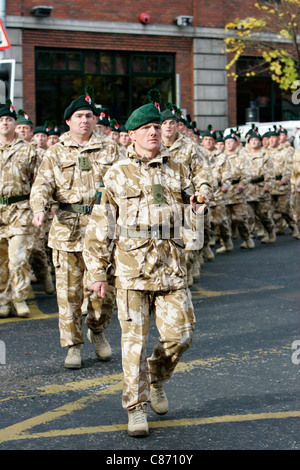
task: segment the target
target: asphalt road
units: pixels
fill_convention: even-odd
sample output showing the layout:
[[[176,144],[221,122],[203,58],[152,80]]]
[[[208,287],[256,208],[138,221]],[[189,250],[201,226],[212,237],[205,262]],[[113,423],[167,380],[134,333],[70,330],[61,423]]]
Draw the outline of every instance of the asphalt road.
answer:
[[[187,465],[194,463],[198,450],[300,450],[300,406],[299,385],[300,333],[299,329],[300,295],[299,276],[300,242],[287,234],[277,238],[276,244],[268,246],[256,242],[256,248],[252,252],[239,249],[240,240],[236,240],[234,253],[216,255],[214,262],[205,262],[201,272],[201,279],[191,287],[197,321],[193,344],[183,357],[172,379],[166,386],[169,403],[169,414],[159,417],[150,410],[148,416],[150,431],[148,438],[132,438],[127,435],[127,415],[121,405],[122,375],[119,325],[115,313],[106,334],[114,352],[110,362],[101,362],[96,359],[92,346],[87,340],[83,348],[83,367],[78,370],[66,370],[63,365],[66,352],[59,345],[56,296],[43,293],[39,284],[34,284],[31,298],[29,302],[32,315],[29,319],[9,318],[0,320],[0,450],[101,450],[104,464],[127,464],[141,467],[143,462],[154,465],[166,464]],[[149,337],[149,353],[158,336],[153,322]]]

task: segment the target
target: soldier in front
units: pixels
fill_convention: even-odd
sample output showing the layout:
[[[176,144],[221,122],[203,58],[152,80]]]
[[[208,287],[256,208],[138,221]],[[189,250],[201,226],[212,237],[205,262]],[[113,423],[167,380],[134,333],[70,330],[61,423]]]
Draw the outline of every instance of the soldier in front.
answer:
[[[93,89],[85,89],[86,93],[73,101],[65,111],[64,118],[70,130],[62,135],[59,142],[49,148],[46,152],[41,163],[32,189],[30,202],[34,215],[32,222],[37,228],[42,225],[46,208],[52,198],[58,205],[49,234],[48,244],[52,249],[52,258],[55,269],[57,297],[59,312],[59,324],[61,347],[68,347],[68,353],[64,363],[66,368],[81,368],[81,346],[84,342],[82,328],[82,313],[81,309],[85,290],[85,266],[82,254],[85,230],[105,172],[116,160],[116,144],[100,137],[94,130],[98,114],[92,98]],[[97,356],[104,361],[111,357],[111,349],[103,333],[109,324],[113,310],[114,300],[114,288],[109,285],[109,291],[103,306],[96,296],[89,296],[88,311],[86,322],[88,329],[88,339],[93,343]]]
[[[122,363],[124,375],[122,402],[123,408],[128,411],[128,435],[133,436],[148,436],[147,409],[148,403],[157,414],[165,414],[168,410],[168,402],[163,386],[171,376],[182,355],[191,346],[195,320],[191,295],[187,285],[187,273],[183,240],[180,236],[183,221],[195,230],[203,230],[203,214],[207,206],[197,204],[193,186],[185,166],[171,157],[167,149],[161,145],[161,117],[159,102],[155,101],[136,109],[127,120],[126,124],[132,143],[127,152],[127,157],[118,161],[104,176],[104,187],[99,205],[95,205],[86,231],[84,258],[87,268],[88,285],[101,297],[105,297],[107,273],[113,267],[117,297],[118,316],[122,332]],[[147,359],[146,348],[149,329],[150,313],[152,311],[160,337],[150,358]],[[112,239],[114,244],[113,257],[109,248]]]
[[[7,317],[11,312],[13,305],[19,317],[28,317],[30,313],[26,300],[30,292],[31,272],[29,261],[32,245],[32,236],[33,228],[31,224],[32,213],[30,209],[29,200],[30,191],[33,180],[36,161],[36,152],[33,147],[16,132],[17,120],[17,115],[11,102],[8,99],[5,105],[0,105],[0,188],[0,317]]]

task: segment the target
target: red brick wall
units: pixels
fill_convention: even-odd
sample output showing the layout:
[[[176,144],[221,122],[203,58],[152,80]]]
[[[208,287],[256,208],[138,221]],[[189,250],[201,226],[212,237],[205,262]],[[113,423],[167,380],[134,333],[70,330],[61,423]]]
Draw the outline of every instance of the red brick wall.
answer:
[[[7,3],[7,13],[10,15],[23,15],[27,16],[31,15],[32,7],[40,5],[50,5],[54,7],[51,16],[55,18],[67,18],[79,20],[114,21],[115,22],[139,22],[139,15],[143,12],[147,12],[150,16],[150,22],[154,24],[173,24],[174,19],[180,15],[185,15],[194,16],[194,25],[205,27],[223,27],[227,22],[236,17],[243,17],[248,16],[251,11],[256,0],[215,0],[210,2],[206,0],[172,0],[172,2],[163,2],[160,0],[124,0],[122,2],[111,0],[95,0],[91,3],[80,0],[47,0],[42,2],[39,0],[9,0]]]
[[[167,52],[176,53],[176,68],[175,72],[180,74],[181,78],[181,107],[193,110],[193,65],[192,42],[191,38],[154,37],[150,36],[122,35],[115,35],[79,32],[49,31],[33,30],[23,30],[23,72],[24,108],[35,120],[35,66],[34,62],[35,52],[35,47],[67,48],[107,50],[117,50]]]

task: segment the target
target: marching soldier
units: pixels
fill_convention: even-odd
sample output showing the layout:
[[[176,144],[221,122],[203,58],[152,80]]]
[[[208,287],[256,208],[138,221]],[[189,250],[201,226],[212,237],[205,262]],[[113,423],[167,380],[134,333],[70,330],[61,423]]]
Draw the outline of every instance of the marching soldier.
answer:
[[[246,159],[249,164],[249,191],[247,196],[250,212],[250,216],[249,225],[251,238],[254,238],[255,226],[255,216],[257,217],[267,232],[267,235],[261,239],[261,243],[274,243],[276,240],[275,230],[270,207],[271,197],[270,192],[274,183],[275,174],[272,160],[264,148],[261,143],[261,137],[257,130],[253,130],[249,133],[248,140],[248,145],[241,152],[241,157]]]
[[[204,168],[204,160],[198,149],[197,144],[183,134],[179,133],[177,129],[177,121],[176,106],[170,103],[166,103],[166,108],[162,113],[162,142],[168,149],[173,158],[183,163],[188,169],[190,173],[190,179],[194,182],[195,188],[203,194],[207,196],[211,189],[206,170]],[[186,258],[188,274],[188,283],[190,287],[193,283],[193,281],[199,279],[200,273],[199,251],[202,247],[203,241],[196,232],[185,229],[183,235],[186,247]]]
[[[231,183],[226,192],[226,207],[229,213],[229,217],[236,227],[243,241],[240,248],[245,248],[254,249],[254,242],[250,235],[248,220],[247,194],[249,175],[246,160],[242,158],[238,149],[238,141],[233,131],[225,137],[225,150],[226,160],[231,176]]]
[[[0,105],[0,163],[1,167],[0,196],[0,260],[1,265],[0,272],[0,317],[5,317],[9,315],[13,305],[19,317],[28,317],[30,313],[26,300],[29,294],[31,281],[30,277],[31,271],[29,260],[32,247],[32,231],[31,220],[32,214],[30,209],[29,200],[31,185],[33,180],[36,161],[36,153],[33,147],[16,132],[17,116],[11,101],[7,100],[6,104]]]
[[[150,103],[135,110],[127,120],[126,125],[133,143],[129,148],[127,158],[119,160],[104,176],[104,191],[99,205],[95,205],[86,233],[84,255],[88,270],[88,279],[93,289],[101,297],[105,295],[107,272],[113,265],[117,295],[118,315],[122,331],[122,360],[124,375],[123,398],[123,408],[128,411],[128,434],[132,436],[144,436],[148,434],[147,411],[148,402],[157,414],[165,414],[168,410],[168,401],[163,388],[165,383],[171,376],[182,355],[191,345],[195,321],[190,291],[187,286],[184,245],[180,235],[183,212],[187,224],[196,229],[203,224],[202,214],[206,208],[205,204],[196,206],[193,185],[189,179],[186,167],[172,158],[166,148],[161,146],[161,115],[157,97],[154,105]],[[151,309],[161,337],[147,361],[146,349]],[[113,260],[109,246],[116,231],[118,235],[114,242]]]
[[[298,227],[300,227],[300,148],[298,148],[294,154],[293,160],[293,164],[291,176],[291,183],[292,203],[292,207],[294,218]]]
[[[205,221],[204,242],[204,246],[202,250],[203,257],[210,261],[214,260],[214,254],[209,245],[214,242],[214,234],[211,233],[211,223],[214,227],[218,226],[222,226],[223,237],[227,240],[227,251],[231,251],[233,247],[230,238],[230,229],[228,219],[225,211],[225,207],[223,199],[223,195],[220,191],[220,186],[222,177],[220,171],[222,165],[224,161],[219,160],[218,164],[215,169],[217,156],[221,154],[220,150],[216,148],[217,134],[210,123],[202,135],[202,139],[200,149],[206,163],[208,172],[211,176],[211,184],[214,189],[212,191],[212,195],[210,195],[210,205],[211,209],[208,216],[207,215]],[[218,173],[218,179],[215,178],[214,172]],[[211,219],[215,217],[214,221]]]
[[[65,111],[64,118],[70,130],[62,135],[59,142],[48,149],[39,168],[32,190],[30,201],[34,215],[32,223],[40,228],[44,218],[45,209],[52,195],[58,204],[50,230],[48,244],[52,248],[53,262],[55,269],[57,297],[59,312],[59,325],[61,345],[69,349],[65,362],[67,368],[81,368],[81,346],[84,342],[81,323],[82,319],[82,306],[85,287],[85,266],[82,255],[83,243],[86,227],[104,175],[115,160],[115,143],[99,137],[99,134],[94,132],[96,118],[98,114],[91,96],[93,89],[87,86],[85,94],[73,101]],[[107,296],[103,305],[90,294],[86,323],[88,327],[88,339],[93,343],[97,356],[106,361],[111,355],[111,349],[103,333],[110,321],[114,303],[114,289],[108,285]]]
[[[300,239],[299,231],[293,216],[290,198],[291,189],[290,180],[292,170],[293,156],[293,149],[289,144],[287,147],[279,144],[279,132],[275,129],[270,132],[268,152],[272,159],[275,172],[275,180],[271,190],[272,200],[273,219],[276,227],[280,230],[281,222],[282,218],[285,221],[293,237],[297,239]]]

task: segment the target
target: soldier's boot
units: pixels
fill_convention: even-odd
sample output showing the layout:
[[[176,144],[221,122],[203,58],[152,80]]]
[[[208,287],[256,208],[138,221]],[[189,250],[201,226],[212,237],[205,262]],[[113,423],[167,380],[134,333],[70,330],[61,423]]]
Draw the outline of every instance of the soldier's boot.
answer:
[[[49,271],[46,276],[40,281],[43,288],[44,292],[48,294],[52,294],[55,292],[55,288],[54,284],[52,280],[52,277]]]
[[[147,419],[147,410],[141,406],[140,406],[128,411],[128,429],[127,431],[129,436],[136,437],[144,437],[149,435],[149,429]]]
[[[292,233],[291,234],[293,238],[300,239],[300,234],[297,226],[295,225],[292,230]]]
[[[101,360],[107,361],[111,359],[111,357],[112,353],[111,348],[106,338],[105,337],[103,332],[97,334],[92,331],[93,330],[88,329],[87,336],[88,339],[94,346],[96,354]]]
[[[224,241],[224,245],[220,248],[216,250],[216,253],[219,253],[232,252],[234,248],[233,243],[231,238],[227,239],[229,240]]]
[[[192,276],[194,281],[201,279],[200,278],[200,264],[198,261],[194,263],[192,271]]]
[[[10,314],[11,310],[11,305],[9,304],[4,304],[6,305],[1,305],[0,308],[0,318],[4,318],[8,316]]]
[[[210,261],[214,260],[215,257],[213,252],[208,244],[206,245],[204,245],[202,250],[202,254],[204,258]]]
[[[272,230],[272,231],[268,233],[269,234],[261,239],[261,243],[266,244],[270,244],[275,242],[276,240],[276,235],[275,230]]]
[[[30,311],[28,306],[26,302],[24,301],[14,301],[13,304],[18,316],[24,318],[28,318],[30,315]]]
[[[151,385],[150,388],[150,405],[152,409],[155,413],[159,415],[163,415],[167,413],[168,411],[168,401],[164,390],[162,386],[157,386]]]
[[[242,248],[248,249],[252,249],[256,247],[255,246],[254,240],[250,237],[248,239],[243,242],[240,246]]]
[[[65,360],[64,366],[67,368],[73,369],[77,369],[81,367],[81,344],[75,344],[77,345],[70,346]]]

